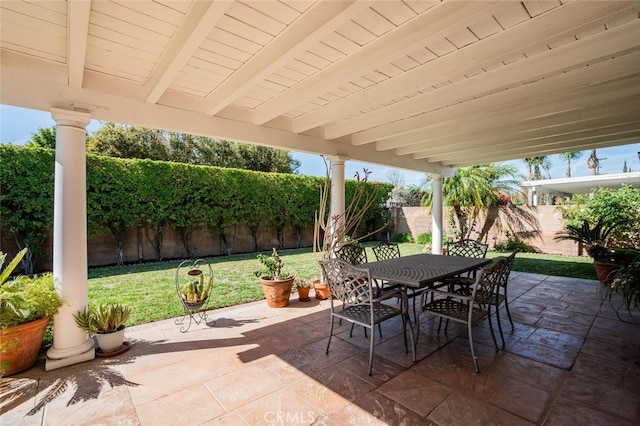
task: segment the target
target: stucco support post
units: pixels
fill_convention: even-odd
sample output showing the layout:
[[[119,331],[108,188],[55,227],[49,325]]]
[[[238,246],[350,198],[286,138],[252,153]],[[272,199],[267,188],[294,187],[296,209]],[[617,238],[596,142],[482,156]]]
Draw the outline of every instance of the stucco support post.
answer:
[[[432,175],[432,187],[433,191],[432,202],[432,254],[442,254],[443,219],[443,177],[440,175]]]
[[[53,347],[48,350],[45,369],[49,370],[74,364],[96,358],[94,347],[86,332],[76,326],[73,314],[87,305],[88,299],[86,192],[86,126],[91,118],[89,113],[52,108],[51,112],[56,125],[55,181],[53,247],[53,275],[56,288],[65,303],[54,317]]]
[[[344,212],[345,214],[345,159],[340,157],[330,157],[331,165],[331,201],[330,212],[331,218],[339,218],[335,221],[331,220],[332,227],[331,231],[333,235],[337,235],[339,236],[345,234],[339,230],[344,229],[345,223]],[[342,243],[340,240],[338,243]]]

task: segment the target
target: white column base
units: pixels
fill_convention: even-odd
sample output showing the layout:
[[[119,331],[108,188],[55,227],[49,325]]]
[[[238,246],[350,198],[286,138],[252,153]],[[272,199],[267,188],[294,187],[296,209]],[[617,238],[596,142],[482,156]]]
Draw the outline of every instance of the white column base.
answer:
[[[80,345],[70,348],[59,349],[52,347],[47,352],[47,358],[45,364],[45,370],[47,371],[75,364],[86,361],[93,360],[95,357],[95,351],[93,342],[91,339],[87,339],[87,341]]]

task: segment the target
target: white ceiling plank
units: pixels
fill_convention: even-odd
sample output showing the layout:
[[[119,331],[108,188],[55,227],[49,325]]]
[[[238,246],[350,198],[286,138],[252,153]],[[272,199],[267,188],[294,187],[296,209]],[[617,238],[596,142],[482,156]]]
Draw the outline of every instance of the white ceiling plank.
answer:
[[[403,0],[394,2],[359,0],[351,2],[280,0],[220,0],[219,19],[201,24],[206,3],[195,0],[102,0],[86,3],[71,1],[0,1],[0,95],[4,104],[46,110],[57,107],[90,111],[94,118],[235,140],[432,173],[451,174],[453,166],[550,154],[637,141],[640,125],[640,1],[572,1],[568,0],[480,1]],[[88,33],[84,35],[76,24],[88,21]],[[72,10],[83,6],[83,18]]]
[[[174,24],[158,19],[149,14],[147,10],[153,7],[153,2],[145,2],[147,4],[143,11],[138,11],[134,9],[127,7],[126,3],[120,3],[112,1],[105,1],[99,0],[93,2],[91,7],[94,12],[106,15],[123,23],[128,23],[153,33],[160,34],[166,37],[171,37],[175,27]]]
[[[401,119],[406,116],[409,110],[413,114],[426,112],[512,88],[530,82],[566,72],[575,67],[587,65],[637,46],[637,42],[640,38],[640,19],[628,24],[576,42],[570,46],[566,45],[546,52],[535,57],[526,59],[501,68],[466,79],[456,84],[449,85],[433,93],[429,92],[410,100],[381,109],[352,120],[326,127],[325,136],[328,140],[363,130],[371,126],[378,126]],[[617,52],[612,51],[611,46],[616,46]]]
[[[135,99],[128,95],[121,96],[85,88],[74,88],[67,85],[65,67],[55,69],[49,65],[49,73],[16,72],[14,67],[19,65],[21,59],[2,51],[1,60],[6,71],[3,75],[3,82],[0,95],[4,103],[11,105],[21,105],[34,109],[45,110],[51,106],[69,109],[77,107],[89,112],[94,119],[124,123],[145,127],[234,140],[309,153],[342,156],[358,161],[379,164],[431,173],[450,174],[451,170],[422,160],[402,159],[390,159],[381,153],[309,136],[295,134],[288,131],[232,120],[146,102],[140,99]],[[29,90],[39,93],[39,97],[33,97],[25,102],[24,93]]]
[[[495,3],[489,2],[466,3],[462,5],[449,2],[431,9],[423,15],[411,20],[404,26],[392,31],[344,59],[320,72],[256,110],[254,122],[260,124],[270,120],[285,111],[292,106],[303,104],[309,99],[316,97],[333,87],[341,85],[360,75],[367,69],[373,70],[378,67],[410,53],[425,43],[425,39],[430,39],[442,36],[452,22],[456,22],[460,25],[473,22],[481,16],[486,17]],[[380,57],[386,57],[385,61],[380,61]]]
[[[8,22],[0,25],[0,41],[4,48],[27,54],[33,54],[37,51],[36,55],[42,58],[54,58],[55,61],[65,63],[67,60],[66,52],[67,48],[67,41],[66,34],[61,37],[43,32],[31,32],[27,35],[20,35],[24,28],[19,25]]]
[[[396,148],[398,153],[408,153],[424,149],[420,147],[426,143],[430,145],[444,146],[452,150],[458,149],[469,136],[482,135],[490,139],[505,134],[513,136],[525,128],[541,131],[543,126],[556,125],[559,121],[571,121],[584,110],[589,114],[607,115],[607,111],[601,114],[600,107],[616,100],[624,104],[630,100],[630,109],[636,109],[632,104],[638,100],[635,94],[640,91],[638,84],[632,84],[640,78],[636,72],[626,77],[588,86],[580,84],[580,78],[584,79],[585,75],[573,75],[563,78],[568,82],[576,80],[573,88],[556,93],[543,94],[526,102],[519,101],[519,93],[511,93],[511,98],[503,98],[503,107],[495,107],[478,114],[472,114],[469,119],[463,123],[444,122],[437,126],[416,132],[425,134],[423,141],[415,142],[389,143],[385,140],[377,143],[377,149],[382,150]]]
[[[422,141],[397,147],[394,153],[401,155],[420,153],[422,157],[445,152],[455,152],[473,146],[474,131],[481,132],[490,143],[488,145],[492,146],[505,135],[511,139],[516,139],[524,127],[531,129],[540,129],[536,134],[541,134],[544,126],[558,125],[558,121],[566,120],[570,122],[584,117],[582,111],[586,105],[598,105],[594,108],[587,108],[585,115],[597,114],[601,106],[609,105],[615,101],[616,96],[623,99],[629,99],[631,110],[637,110],[639,97],[628,90],[629,82],[637,78],[637,74],[628,78],[601,85],[597,88],[591,87],[581,88],[563,94],[559,96],[537,101],[534,105],[525,105],[508,109],[496,110],[489,112],[480,120],[481,124],[473,123],[465,129],[466,133],[459,136],[455,135],[450,138],[448,134],[438,137],[434,137],[432,132],[427,132]],[[452,134],[458,132],[457,126],[449,124],[442,128]],[[612,90],[608,93],[604,94],[598,90]],[[540,118],[536,119],[531,114],[539,114]],[[614,113],[608,116],[615,118]],[[504,123],[510,123],[504,128]],[[564,112],[556,114],[558,110]],[[639,92],[637,87],[635,93]],[[517,125],[522,122],[522,126]]]
[[[637,110],[634,117],[627,117],[627,121],[617,125],[609,125],[602,127],[591,127],[585,126],[579,130],[568,133],[559,134],[555,133],[546,136],[538,135],[533,138],[523,138],[518,140],[500,139],[495,142],[492,146],[491,153],[500,155],[506,152],[512,152],[530,143],[535,143],[539,146],[545,146],[556,143],[560,143],[578,140],[586,140],[590,138],[613,136],[630,132],[637,131],[640,126]],[[432,162],[448,162],[455,160],[470,158],[486,154],[481,141],[476,141],[476,148],[457,151],[455,154],[447,153],[436,155],[429,155],[425,156],[420,153],[413,154],[413,158],[427,158]]]
[[[349,1],[338,2],[328,1],[320,1],[293,23],[271,43],[255,55],[234,73],[225,83],[214,90],[208,97],[204,110],[207,114],[214,115],[250,89],[258,82],[292,60],[309,46],[314,44],[362,9],[363,5]]]
[[[383,84],[379,84],[360,93],[357,97],[337,102],[329,108],[317,111],[294,121],[294,131],[302,131],[334,120],[344,113],[344,108],[361,108],[375,100],[385,100],[425,84],[425,76],[447,76],[464,69],[467,64],[477,63],[481,66],[493,58],[509,54],[524,45],[531,42],[531,30],[541,25],[547,32],[537,34],[538,39],[555,36],[559,32],[566,32],[567,24],[580,26],[601,18],[614,7],[605,2],[590,3],[591,8],[590,12],[576,15],[576,7],[584,7],[578,2],[572,2],[554,15],[547,15],[514,28],[512,31],[483,40],[468,48],[457,51],[438,60],[432,61]],[[343,136],[360,130],[356,123],[341,130],[339,126],[347,126],[343,123],[327,129],[326,137],[330,139]],[[439,99],[429,99],[431,104],[443,106],[444,100]],[[589,50],[590,46],[585,42],[575,46],[583,46],[583,50]],[[482,84],[476,86],[476,92],[485,88]],[[519,70],[515,71],[515,76],[519,76]],[[467,85],[476,85],[472,82]],[[536,62],[542,57],[538,56]],[[608,50],[608,45],[603,47]],[[472,92],[469,96],[475,96]]]
[[[298,18],[301,12],[293,8],[282,2],[277,1],[273,2],[268,2],[261,0],[252,0],[250,1],[245,1],[244,3],[268,16],[285,24],[291,24],[294,20]]]
[[[621,132],[617,134],[596,135],[592,135],[581,138],[568,138],[558,142],[537,145],[537,152],[538,156],[548,155],[571,151],[578,151],[590,148],[601,143],[610,144],[606,146],[628,143],[632,143],[640,137],[640,130],[637,129],[626,132]],[[438,163],[434,162],[434,164],[450,164],[467,163],[480,164],[489,161],[503,161],[510,158],[515,154],[517,158],[526,158],[529,150],[526,146],[515,150],[496,152],[490,152],[457,158],[453,161],[446,161],[442,163]],[[496,160],[488,160],[493,157]]]
[[[151,75],[147,84],[149,93],[146,98],[146,102],[156,103],[161,96],[195,52],[214,26],[224,14],[231,3],[222,1],[199,1],[194,3],[181,24]]]
[[[373,128],[351,135],[352,143],[357,144],[379,141],[388,138],[414,132],[424,128],[445,129],[443,135],[450,131],[445,128],[460,117],[466,118],[456,126],[469,126],[491,117],[496,111],[523,110],[520,105],[525,104],[542,109],[548,106],[547,96],[563,91],[569,91],[594,81],[601,81],[610,79],[624,71],[623,75],[633,74],[637,68],[638,55],[627,55],[588,67],[579,68],[567,74],[558,75],[509,90],[454,105],[424,114],[413,116],[396,122]],[[637,85],[638,82],[631,79],[627,84]],[[576,101],[569,96],[568,103]],[[397,146],[385,146],[386,150]],[[525,110],[524,117],[530,117]],[[562,107],[553,105],[558,108]]]
[[[494,120],[481,127],[472,126],[465,132],[456,132],[452,130],[451,139],[436,137],[427,130],[413,133],[403,141],[395,151],[398,155],[417,154],[429,156],[449,152],[474,148],[480,143],[493,143],[500,134],[505,134],[514,139],[528,135],[544,136],[558,132],[580,131],[583,126],[601,126],[613,119],[619,120],[621,116],[627,114],[634,115],[640,108],[640,96],[633,95],[587,107],[580,106],[575,109],[564,110],[559,113],[544,115],[540,117],[520,120],[518,117],[506,114],[494,114]]]
[[[263,13],[260,11],[241,2],[234,2],[232,6],[228,8],[227,13],[230,16],[240,21],[255,27],[273,36],[278,35],[286,26],[285,24],[268,15]]]
[[[586,150],[604,148],[630,144],[637,142],[639,136],[631,135],[622,135],[619,137],[608,137],[597,139],[593,139],[586,141],[569,141],[563,145],[546,148],[541,148],[539,152],[536,152],[536,156],[552,155],[572,151],[582,151]],[[476,162],[475,158],[463,161],[454,161],[455,167],[467,166],[489,162],[500,162],[514,159],[514,157],[507,155],[496,155],[493,160],[489,160],[484,156],[478,160],[481,162]],[[530,157],[530,155],[522,155],[516,158],[518,159]],[[447,166],[446,163],[441,166]]]

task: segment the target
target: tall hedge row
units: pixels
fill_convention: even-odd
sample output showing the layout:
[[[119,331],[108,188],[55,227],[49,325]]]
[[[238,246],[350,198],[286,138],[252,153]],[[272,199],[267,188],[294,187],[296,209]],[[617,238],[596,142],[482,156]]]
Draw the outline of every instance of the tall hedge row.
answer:
[[[221,238],[228,254],[232,253],[234,233],[238,226],[247,226],[254,238],[254,247],[257,251],[259,230],[266,228],[275,230],[276,236],[281,242],[285,227],[292,227],[298,231],[312,227],[323,178],[287,174],[269,173],[145,160],[112,158],[87,154],[87,217],[89,234],[107,230],[114,238],[119,264],[124,260],[123,243],[128,227],[141,226],[156,252],[156,259],[161,261],[163,233],[170,227],[179,231],[187,253],[192,254],[190,239],[195,229],[205,229]],[[55,153],[48,149],[0,145],[0,212],[2,225],[14,235],[19,246],[29,246],[36,257],[40,256],[44,240],[53,223],[54,169]],[[374,222],[383,220],[385,202],[392,188],[392,184],[346,182],[347,203],[355,185],[364,184],[369,186],[367,191],[379,199],[367,214],[368,227]]]

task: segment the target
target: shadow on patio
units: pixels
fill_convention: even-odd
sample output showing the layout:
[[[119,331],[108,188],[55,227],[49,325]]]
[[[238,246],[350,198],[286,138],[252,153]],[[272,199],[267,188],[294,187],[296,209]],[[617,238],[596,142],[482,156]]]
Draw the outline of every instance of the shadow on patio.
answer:
[[[368,342],[360,328],[349,338],[349,325],[338,326],[339,338],[333,340],[330,353],[326,355],[329,301],[301,303],[293,299],[287,309],[269,309],[263,301],[208,312],[211,324],[194,327],[182,334],[173,319],[129,328],[125,337],[132,347],[125,353],[45,373],[43,360],[32,369],[2,382],[2,421],[12,424],[168,424],[187,423],[212,424],[415,424],[462,425],[486,423],[501,424],[637,424],[640,420],[640,321],[636,316],[621,323],[608,302],[602,303],[597,292],[597,282],[514,272],[511,277],[510,302],[515,331],[504,321],[506,348],[496,353],[485,321],[473,331],[482,373],[474,373],[465,329],[451,324],[447,334],[436,335],[434,320],[424,316],[415,365],[404,351],[400,320],[383,323],[383,339],[377,338],[373,376],[367,376]]]

